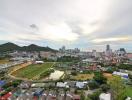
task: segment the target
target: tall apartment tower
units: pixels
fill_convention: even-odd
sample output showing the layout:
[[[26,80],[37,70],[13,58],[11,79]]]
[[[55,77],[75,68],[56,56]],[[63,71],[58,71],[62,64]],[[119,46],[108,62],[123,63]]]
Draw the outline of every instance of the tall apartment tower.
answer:
[[[107,45],[106,46],[106,50],[105,55],[107,56],[111,56],[112,54],[112,49],[111,49],[109,44]]]
[[[110,44],[106,45],[106,51],[109,51],[110,49],[110,45],[108,45]]]

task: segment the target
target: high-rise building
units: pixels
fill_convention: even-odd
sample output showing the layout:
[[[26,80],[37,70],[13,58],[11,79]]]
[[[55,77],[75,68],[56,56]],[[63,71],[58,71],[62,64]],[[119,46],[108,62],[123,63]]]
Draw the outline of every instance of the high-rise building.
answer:
[[[92,56],[96,57],[97,53],[96,50],[92,50]]]
[[[121,57],[125,56],[126,52],[127,51],[123,48],[120,48],[120,49],[116,51],[116,55]]]
[[[66,49],[65,46],[61,46],[63,47],[58,50],[63,53],[67,50]]]
[[[106,46],[106,50],[105,55],[109,57],[112,55],[112,49],[111,49],[109,44],[107,45]]]
[[[65,46],[62,46],[62,51],[65,51],[66,50]]]
[[[110,45],[108,45],[110,44],[106,45],[106,51],[109,51],[110,49]]]

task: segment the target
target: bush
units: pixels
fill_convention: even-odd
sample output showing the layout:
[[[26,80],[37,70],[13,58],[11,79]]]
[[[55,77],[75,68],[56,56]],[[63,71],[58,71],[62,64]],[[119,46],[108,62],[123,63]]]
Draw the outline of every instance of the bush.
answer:
[[[130,79],[132,79],[132,75],[130,74],[128,75]]]
[[[128,64],[121,64],[117,67],[120,69],[131,70],[132,70],[132,65]]]
[[[101,88],[104,93],[106,93],[110,88],[110,86],[106,84],[102,84],[104,85],[101,85]]]
[[[101,92],[102,91],[97,90],[99,91],[94,92],[93,94],[89,95],[89,98],[92,100],[99,100],[99,96]]]
[[[78,72],[74,71],[70,73],[72,74],[70,75],[76,76],[78,74],[76,73]]]
[[[88,85],[91,90],[99,88],[99,84],[97,82],[93,81],[94,82],[89,82]]]
[[[50,69],[46,71],[40,75],[40,78],[43,78],[50,75],[53,71],[54,73],[54,69]]]
[[[96,72],[94,77],[93,78],[95,81],[101,85],[102,84],[106,84],[107,82],[107,78],[105,78],[101,72]]]

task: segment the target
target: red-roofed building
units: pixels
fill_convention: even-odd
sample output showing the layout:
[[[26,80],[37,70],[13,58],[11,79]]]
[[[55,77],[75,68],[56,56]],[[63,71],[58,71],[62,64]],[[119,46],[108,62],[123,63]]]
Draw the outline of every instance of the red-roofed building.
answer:
[[[132,59],[132,53],[128,53],[127,55],[128,59]]]
[[[72,100],[80,100],[80,95],[73,95]]]
[[[10,92],[6,94],[5,95],[0,97],[0,100],[8,100],[8,98],[12,96],[12,93]]]
[[[93,70],[93,71],[97,70],[97,66],[95,65],[92,66],[91,67],[90,65],[89,70]]]

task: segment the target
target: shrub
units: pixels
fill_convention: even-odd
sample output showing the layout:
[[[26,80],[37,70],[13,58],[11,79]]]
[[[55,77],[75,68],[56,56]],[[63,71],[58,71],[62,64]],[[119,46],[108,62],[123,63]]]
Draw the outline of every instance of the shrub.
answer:
[[[97,82],[93,81],[94,82],[89,82],[88,85],[91,90],[99,88],[99,84]]]

